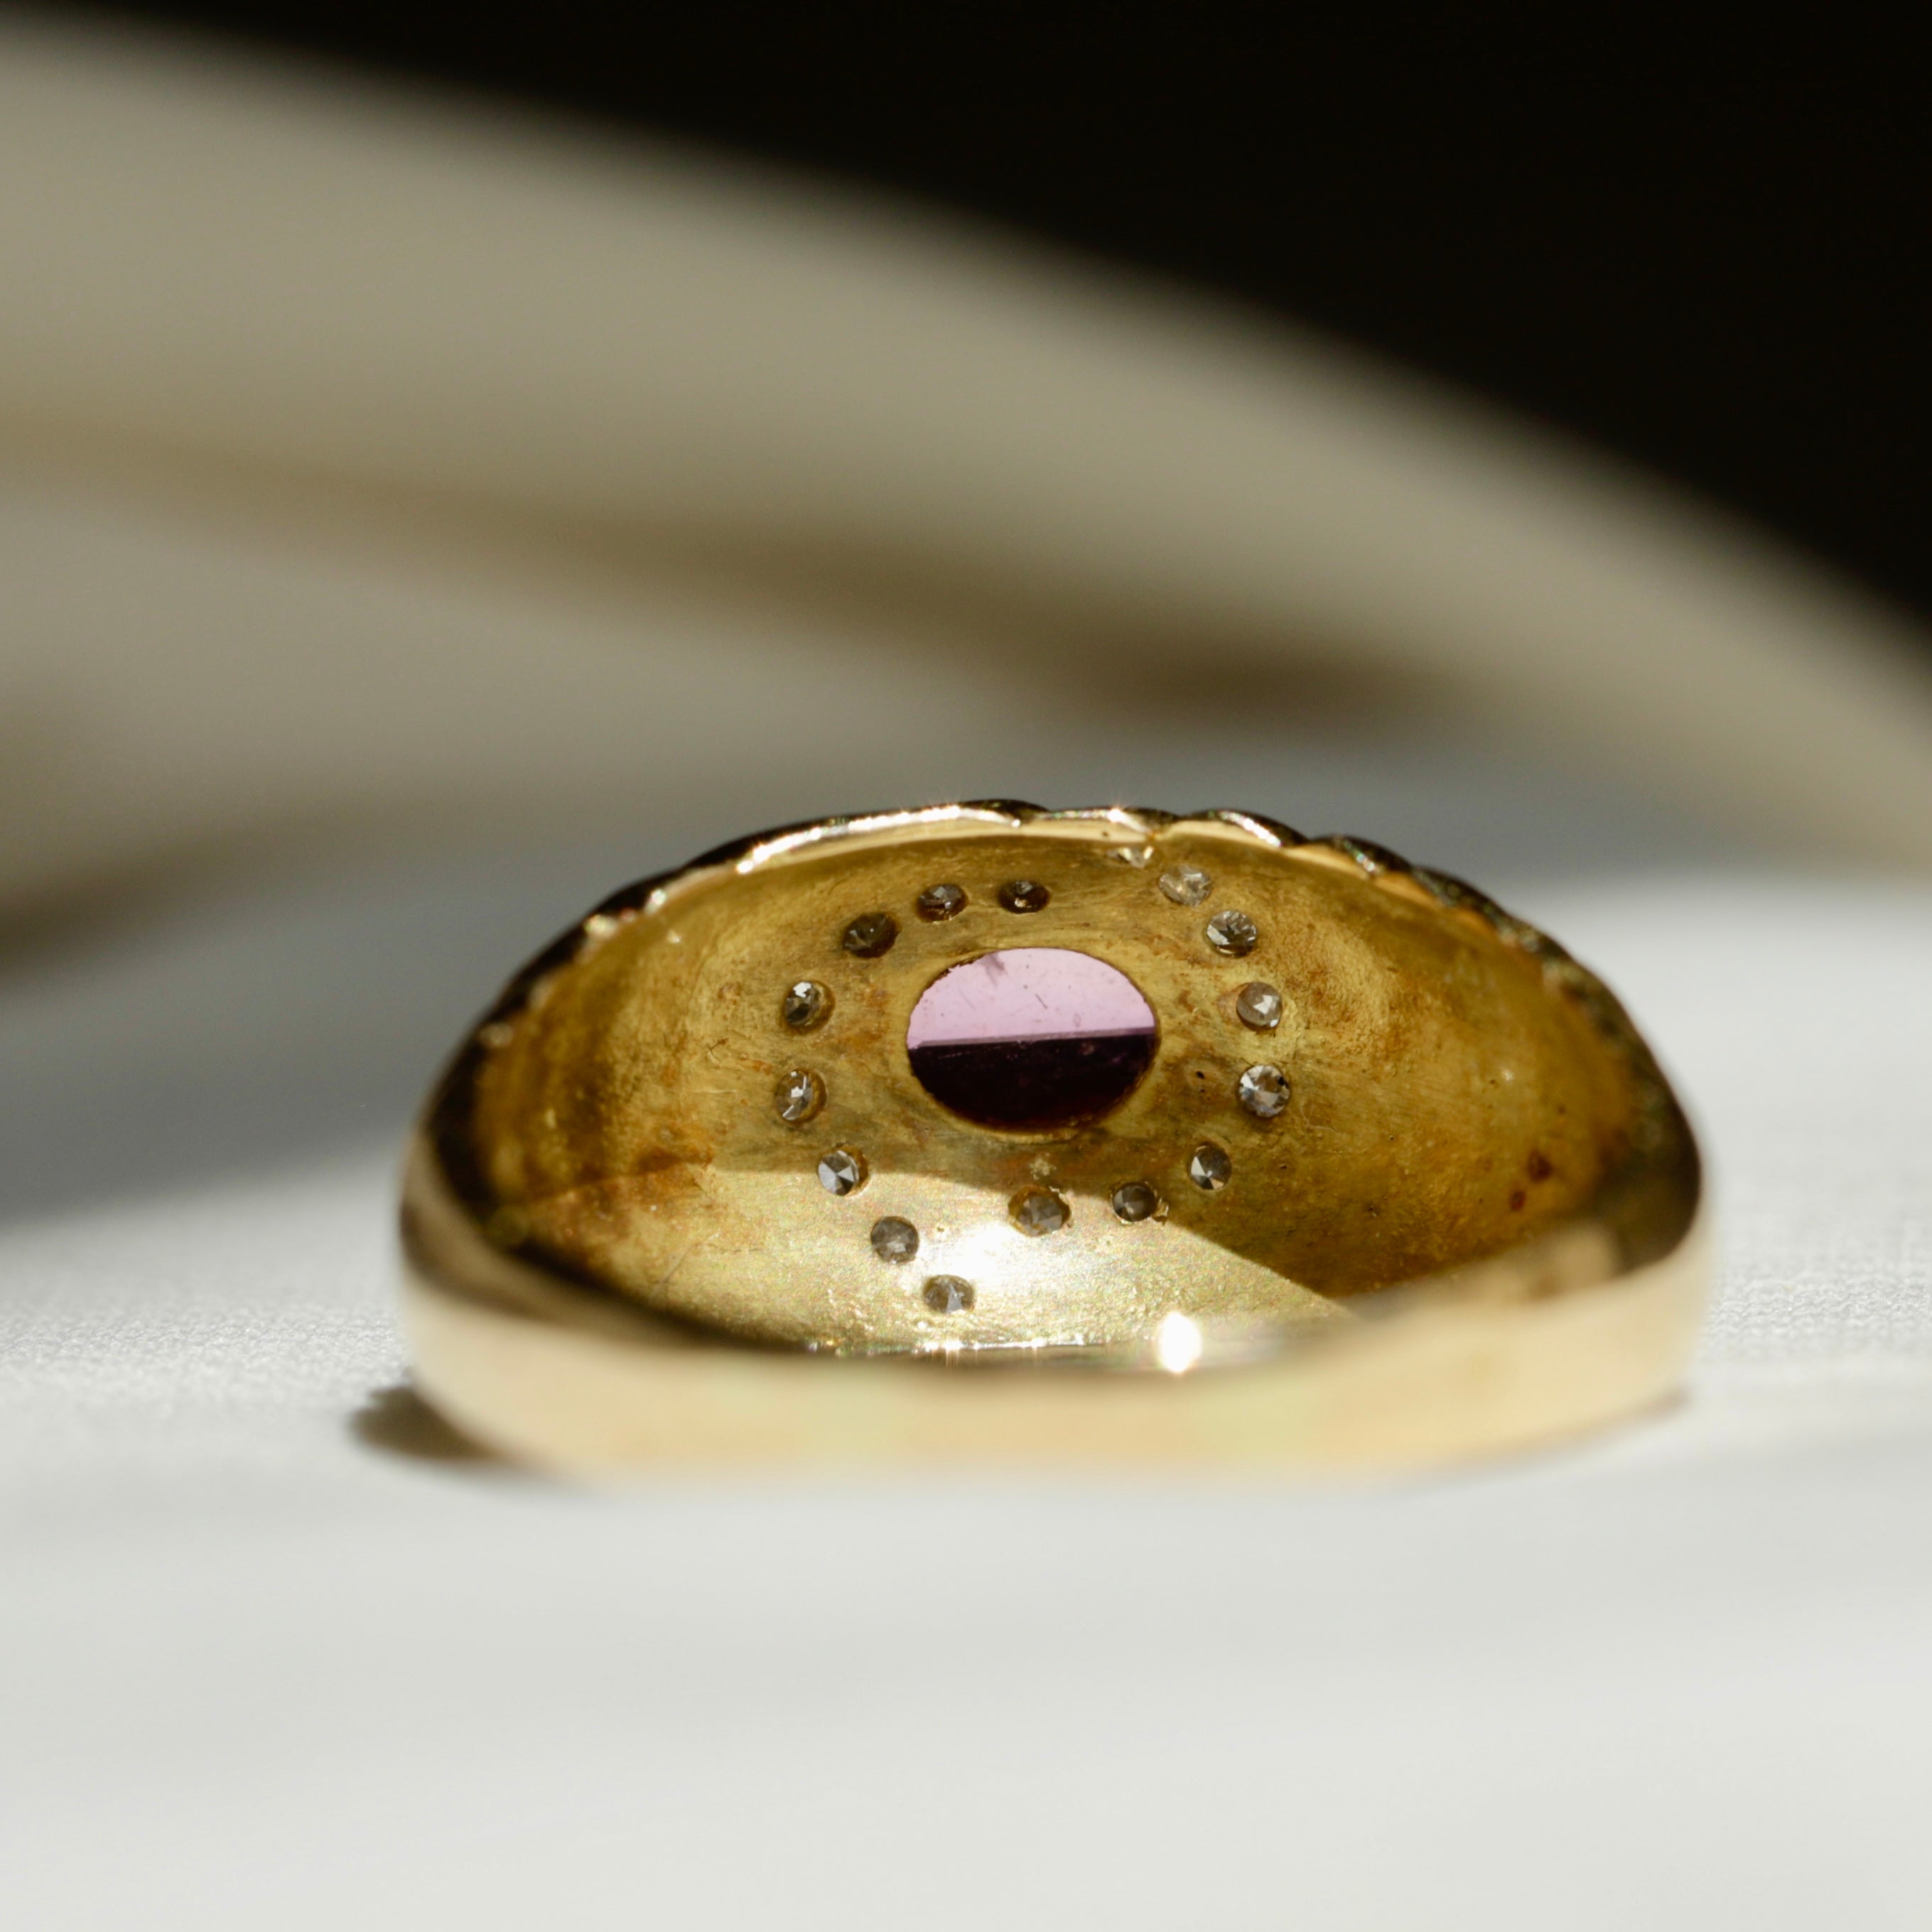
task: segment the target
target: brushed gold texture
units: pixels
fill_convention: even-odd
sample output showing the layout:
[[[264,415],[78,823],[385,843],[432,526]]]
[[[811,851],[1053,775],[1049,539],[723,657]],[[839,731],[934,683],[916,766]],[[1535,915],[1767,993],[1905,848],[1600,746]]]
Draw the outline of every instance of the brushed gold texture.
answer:
[[[424,1392],[471,1432],[520,1456],[586,1469],[682,1455],[1238,1456],[1314,1466],[1435,1458],[1541,1438],[1659,1400],[1682,1373],[1702,1296],[1699,1158],[1681,1109],[1620,1006],[1562,948],[1467,886],[1358,840],[1312,840],[1250,814],[1041,809],[993,802],[830,820],[760,836],[614,896],[530,964],[458,1052],[427,1110],[405,1180],[406,1304]],[[914,1006],[950,968],[1019,946],[1084,953],[1124,974],[1156,1016],[1151,1064],[1099,1117],[1021,1130],[967,1120],[926,1090],[906,1046]],[[1279,994],[1279,1021],[1257,1032],[1238,1004],[1258,981]],[[807,1024],[793,989],[817,987]]]

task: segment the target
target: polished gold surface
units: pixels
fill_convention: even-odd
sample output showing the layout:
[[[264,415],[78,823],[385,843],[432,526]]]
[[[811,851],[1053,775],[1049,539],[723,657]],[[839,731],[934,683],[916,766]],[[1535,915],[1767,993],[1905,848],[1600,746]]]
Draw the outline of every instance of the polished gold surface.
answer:
[[[1600,1420],[1667,1391],[1687,1352],[1701,1286],[1696,1152],[1676,1102],[1614,1000],[1558,947],[1467,888],[1351,841],[1312,842],[1261,819],[989,806],[937,807],[773,833],[616,897],[520,974],[445,1076],[412,1156],[405,1198],[411,1322],[424,1388],[458,1422],[515,1453],[572,1467],[676,1455],[984,1454],[1268,1456],[1295,1462],[1400,1461],[1502,1446]],[[1145,1076],[1099,1118],[1024,1132],[978,1125],[936,1102],[916,1074],[905,1042],[914,1006],[950,967],[1012,947],[1066,949],[1117,968],[1152,1007],[1159,1032]]]

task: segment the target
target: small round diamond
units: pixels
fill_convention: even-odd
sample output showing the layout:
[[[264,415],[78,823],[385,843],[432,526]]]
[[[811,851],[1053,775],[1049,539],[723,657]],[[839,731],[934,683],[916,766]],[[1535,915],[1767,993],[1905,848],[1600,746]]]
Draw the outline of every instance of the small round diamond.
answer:
[[[1286,1108],[1291,1095],[1288,1079],[1278,1066],[1264,1064],[1250,1066],[1240,1076],[1237,1090],[1240,1103],[1250,1114],[1261,1119],[1274,1119]]]
[[[1163,1205],[1156,1190],[1144,1181],[1134,1181],[1123,1184],[1113,1192],[1111,1204],[1114,1212],[1122,1222],[1131,1224],[1144,1222],[1159,1215]]]
[[[841,1147],[832,1150],[820,1158],[816,1170],[820,1183],[829,1192],[838,1196],[848,1196],[863,1186],[868,1172],[862,1156]]]
[[[1232,910],[1218,913],[1207,922],[1206,935],[1210,944],[1220,953],[1230,957],[1242,957],[1253,951],[1258,940],[1258,931],[1253,920],[1246,914]]]
[[[1037,1188],[1025,1190],[1015,1198],[1011,1206],[1012,1218],[1022,1232],[1032,1237],[1053,1233],[1064,1227],[1070,1219],[1070,1210],[1064,1198],[1049,1189]]]
[[[968,894],[957,884],[947,883],[930,886],[919,895],[915,907],[920,919],[927,922],[940,922],[953,918],[965,908]]]
[[[1178,865],[1160,876],[1158,882],[1161,892],[1173,903],[1192,908],[1204,902],[1212,888],[1212,878],[1207,872],[1190,865]]]
[[[782,1022],[792,1031],[803,1032],[815,1030],[829,1017],[832,1004],[830,992],[820,983],[806,980],[790,986],[781,1000]]]
[[[789,1124],[798,1124],[811,1119],[821,1110],[826,1097],[824,1082],[813,1072],[794,1069],[784,1072],[776,1086],[775,1098],[779,1118]]]
[[[1197,1148],[1190,1160],[1188,1171],[1192,1183],[1206,1192],[1217,1192],[1226,1185],[1232,1175],[1232,1161],[1225,1150],[1212,1143],[1204,1143]]]
[[[871,1231],[870,1240],[873,1250],[880,1260],[901,1265],[910,1261],[917,1252],[920,1239],[916,1228],[902,1217],[890,1216],[877,1220]]]
[[[1004,909],[1013,913],[1033,913],[1045,908],[1051,898],[1051,892],[1046,886],[1030,880],[1018,879],[1008,881],[999,889],[998,900]]]
[[[957,1276],[942,1275],[929,1278],[923,1286],[922,1298],[927,1306],[938,1313],[955,1313],[970,1310],[975,1304],[975,1291],[970,1283]]]
[[[1235,1001],[1237,1015],[1244,1025],[1258,1031],[1271,1030],[1279,1027],[1284,1012],[1284,1000],[1278,989],[1265,982],[1251,982],[1240,988]]]
[[[889,912],[875,911],[860,915],[850,922],[842,933],[841,943],[846,951],[856,957],[868,959],[880,957],[891,949],[898,934],[898,922]]]

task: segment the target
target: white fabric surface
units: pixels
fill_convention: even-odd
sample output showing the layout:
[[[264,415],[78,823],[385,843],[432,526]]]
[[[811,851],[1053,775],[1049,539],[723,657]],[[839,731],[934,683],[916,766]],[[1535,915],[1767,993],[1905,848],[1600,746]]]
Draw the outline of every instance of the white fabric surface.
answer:
[[[1723,1283],[1690,1398],[1669,1415],[1536,1462],[1390,1490],[1307,1494],[1267,1482],[656,1481],[617,1497],[573,1496],[484,1463],[448,1460],[396,1392],[406,1372],[391,1317],[392,1163],[407,1100],[494,974],[618,869],[602,852],[306,883],[216,902],[14,981],[0,1010],[10,1180],[0,1250],[0,1452],[12,1571],[0,1642],[9,1927],[664,1924],[825,1925],[1920,1926],[1932,1901],[1923,1802],[1932,1754],[1932,892],[1740,871],[1522,884],[1515,896],[1620,986],[1682,1079],[1714,1150],[1724,1236]]]

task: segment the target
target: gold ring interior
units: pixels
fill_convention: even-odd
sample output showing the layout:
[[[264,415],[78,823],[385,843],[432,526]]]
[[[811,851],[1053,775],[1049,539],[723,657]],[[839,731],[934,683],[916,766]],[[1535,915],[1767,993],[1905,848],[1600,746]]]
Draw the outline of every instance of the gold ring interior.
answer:
[[[1252,815],[958,806],[828,822],[761,836],[610,899],[520,973],[452,1063],[424,1118],[405,1186],[412,1322],[425,1384],[460,1422],[540,1459],[583,1460],[528,1418],[554,1405],[556,1354],[630,1388],[605,1391],[600,1440],[675,1448],[763,1441],[790,1403],[800,1363],[881,1376],[893,1366],[1124,1371],[1175,1418],[1202,1406],[1178,1382],[1225,1380],[1220,1407],[1254,1412],[1232,1435],[1299,1439],[1313,1425],[1252,1385],[1287,1374],[1291,1395],[1442,1333],[1496,1338],[1553,1309],[1574,1319],[1622,1283],[1628,1301],[1672,1284],[1616,1395],[1542,1393],[1579,1424],[1654,1397],[1680,1372],[1700,1294],[1695,1142],[1652,1055],[1612,997],[1558,946],[1466,886],[1352,840],[1312,840]],[[1102,962],[1144,1000],[1150,1030],[1007,1042],[1046,1084],[1047,1115],[977,1119],[934,1074],[951,1048],[908,1048],[916,1010],[949,973],[1020,956]],[[689,1409],[700,1381],[776,1376],[755,1427]],[[885,1436],[922,1436],[960,1402],[896,1376]],[[831,1409],[806,1432],[829,1441],[882,1400],[827,1383],[804,1406]],[[1032,1411],[1040,1397],[977,1376],[969,1406]],[[1055,1433],[1050,1404],[1036,1424],[1010,1413],[993,1441]],[[1115,1092],[1089,1093],[1108,1054],[1130,1053]],[[1321,1424],[1330,1436],[1390,1436],[1360,1415]],[[1050,1118],[1057,1092],[1083,1102]]]

